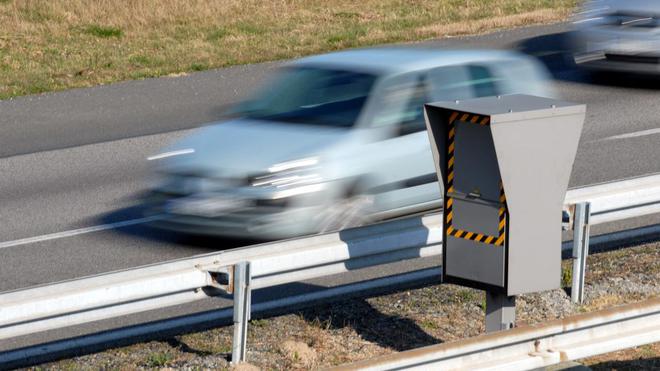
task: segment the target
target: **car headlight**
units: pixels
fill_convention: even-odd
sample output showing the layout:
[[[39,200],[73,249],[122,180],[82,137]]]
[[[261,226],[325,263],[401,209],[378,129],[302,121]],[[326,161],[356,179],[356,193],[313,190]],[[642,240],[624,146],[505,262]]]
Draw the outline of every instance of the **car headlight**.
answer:
[[[306,193],[315,192],[323,189],[323,179],[318,172],[318,158],[313,157],[276,164],[268,168],[268,173],[250,178],[250,184],[255,187],[267,187],[273,190],[273,199],[283,198]]]
[[[297,160],[289,161],[276,164],[268,168],[269,173],[276,173],[288,170],[303,168],[308,167],[315,166],[319,163],[318,157],[308,157],[310,158],[305,158]]]

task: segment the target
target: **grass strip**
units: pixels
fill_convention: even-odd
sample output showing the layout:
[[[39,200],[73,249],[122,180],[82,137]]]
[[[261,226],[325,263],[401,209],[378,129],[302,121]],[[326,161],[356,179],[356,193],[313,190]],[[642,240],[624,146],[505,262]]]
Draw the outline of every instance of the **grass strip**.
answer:
[[[126,80],[179,74],[234,65],[283,59],[347,48],[385,43],[415,41],[440,37],[480,33],[497,29],[565,20],[578,0],[336,0],[151,0],[131,1],[64,0],[54,1],[20,0],[0,0],[0,99],[76,87],[84,87]]]

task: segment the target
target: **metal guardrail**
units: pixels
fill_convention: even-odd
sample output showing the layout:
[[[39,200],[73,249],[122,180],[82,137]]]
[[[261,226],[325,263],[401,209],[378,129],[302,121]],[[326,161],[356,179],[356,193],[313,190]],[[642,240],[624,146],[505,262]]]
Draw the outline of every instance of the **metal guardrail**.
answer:
[[[0,369],[14,368],[43,363],[57,359],[79,355],[81,351],[86,352],[100,351],[119,344],[128,344],[146,339],[153,339],[155,335],[172,335],[195,329],[228,324],[232,322],[234,308],[230,307],[198,313],[157,321],[144,323],[77,337],[65,339],[8,351],[0,353]],[[261,314],[265,315],[278,311],[287,311],[310,303],[323,302],[374,292],[374,290],[388,290],[392,288],[440,282],[439,269],[434,267],[425,269],[338,286],[299,295],[285,297],[271,301],[255,303],[250,305],[252,314]]]
[[[538,369],[552,365],[660,341],[660,297],[643,302],[548,322],[541,325],[517,328],[488,334],[455,342],[425,347],[339,367],[332,369],[337,371],[346,370],[436,370],[477,370],[484,369],[495,370],[525,370]]]
[[[660,174],[646,176],[572,189],[567,192],[564,204],[573,205],[587,202],[591,204],[591,211],[590,224],[594,225],[657,213],[660,213]]]
[[[442,232],[440,215],[425,216],[388,222],[361,228],[334,233],[259,245],[204,255],[14,291],[0,294],[0,340],[135,313],[186,303],[223,293],[232,293],[234,298],[233,318],[237,329],[234,344],[233,362],[245,361],[245,338],[251,309],[250,302],[251,290],[327,276],[365,267],[375,266],[408,259],[441,255]],[[566,198],[568,207],[576,211],[573,252],[579,267],[574,273],[575,294],[583,292],[585,262],[589,244],[588,237],[590,224],[646,215],[660,211],[660,174],[641,178],[569,190]],[[0,353],[0,364],[18,353]],[[591,214],[581,211],[588,202],[591,206]]]
[[[0,294],[0,340],[79,324],[191,302],[222,292],[237,294],[236,288],[257,289],[345,272],[354,269],[421,257],[441,255],[441,238],[440,217],[435,215],[424,217],[390,222],[347,231],[255,246],[188,258],[30,288]],[[248,263],[250,275],[235,274],[236,266]],[[235,300],[235,307],[243,305],[240,300]]]
[[[589,249],[590,226],[614,221],[660,213],[660,174],[652,175],[568,190],[565,200],[565,205],[572,211],[573,221],[573,267],[571,296],[574,303],[582,303],[584,296],[584,278],[586,274],[586,261]]]

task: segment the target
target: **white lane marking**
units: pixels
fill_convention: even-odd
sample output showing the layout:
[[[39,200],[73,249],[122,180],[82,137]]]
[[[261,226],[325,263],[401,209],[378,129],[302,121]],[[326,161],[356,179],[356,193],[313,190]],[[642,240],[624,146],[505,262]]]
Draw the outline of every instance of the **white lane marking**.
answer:
[[[598,141],[608,141],[613,140],[633,138],[638,137],[652,135],[656,134],[660,134],[660,128],[654,128],[656,129],[652,129],[635,132],[617,135],[604,138],[597,140]]]
[[[122,221],[118,222],[71,230],[59,232],[38,236],[26,238],[10,241],[0,242],[0,249],[21,245],[28,244],[50,240],[63,238],[105,230],[114,229],[139,224],[145,223],[163,218],[163,215],[154,215],[154,216]]]
[[[148,161],[156,160],[179,155],[190,154],[195,152],[195,149],[191,148],[187,149],[184,149],[175,151],[167,152],[155,155],[148,157],[147,158]]]

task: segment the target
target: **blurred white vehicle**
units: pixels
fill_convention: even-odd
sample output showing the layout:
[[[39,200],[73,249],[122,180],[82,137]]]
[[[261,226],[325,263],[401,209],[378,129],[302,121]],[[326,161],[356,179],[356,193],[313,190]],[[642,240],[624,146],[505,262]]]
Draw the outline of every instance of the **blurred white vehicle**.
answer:
[[[281,69],[278,75],[255,96],[234,108],[233,113],[236,118],[206,126],[157,155],[157,171],[165,178],[147,200],[147,214],[168,214],[156,226],[189,233],[265,239],[280,238],[336,230],[441,207],[441,198],[423,115],[423,103],[516,93],[552,96],[546,84],[547,72],[533,59],[515,52],[463,50],[456,51],[392,47],[344,51],[300,59]]]
[[[594,70],[607,70],[623,72],[650,74],[656,74],[660,72],[660,2],[653,0],[602,0],[586,2],[582,10],[578,13],[574,22],[576,29],[572,41],[574,52],[574,58],[577,65]]]

